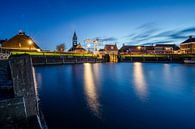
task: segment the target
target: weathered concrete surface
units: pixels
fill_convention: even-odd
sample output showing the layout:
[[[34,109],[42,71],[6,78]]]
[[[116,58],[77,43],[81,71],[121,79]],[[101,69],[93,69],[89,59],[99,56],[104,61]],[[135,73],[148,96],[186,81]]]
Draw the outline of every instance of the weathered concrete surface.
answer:
[[[8,99],[4,99],[0,101],[0,129],[27,129],[29,128],[34,129],[38,129],[42,128],[40,118],[38,105],[37,96],[35,88],[36,84],[35,85],[36,80],[35,80],[33,68],[31,58],[29,55],[21,55],[23,56],[19,56],[11,58],[9,62],[10,66],[11,75],[13,83],[13,97]],[[44,129],[48,127],[44,125]]]
[[[33,71],[32,63],[31,59],[29,55],[22,55],[24,56],[14,57],[15,58],[11,59],[10,64],[12,76],[13,84],[13,88],[15,97],[23,97],[24,100],[26,113],[27,117],[29,117],[38,114],[37,101],[35,89],[35,81],[33,75],[34,74]]]
[[[0,60],[0,89],[7,89],[11,87],[12,87],[11,72],[10,74],[9,61],[7,60]]]
[[[26,55],[23,56],[15,57],[10,60],[10,64],[12,76],[13,83],[14,93],[16,97],[25,96],[34,96],[35,94],[34,80],[33,77],[32,62],[30,56]]]
[[[77,56],[32,56],[32,59],[33,65],[48,65],[63,64],[70,64],[85,63],[98,63],[105,62],[105,60],[101,59],[97,59],[97,57],[93,57]]]
[[[0,124],[4,123],[5,122],[9,121],[10,123],[16,120],[20,120],[21,119],[26,118],[25,108],[24,104],[23,99],[21,96],[20,98],[16,98],[8,99],[0,101],[0,115],[1,113],[0,121],[1,123]]]

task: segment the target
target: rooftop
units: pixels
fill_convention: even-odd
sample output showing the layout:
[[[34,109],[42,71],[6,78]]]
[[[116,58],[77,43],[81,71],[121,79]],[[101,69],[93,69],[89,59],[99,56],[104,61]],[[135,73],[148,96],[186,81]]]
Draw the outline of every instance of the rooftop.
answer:
[[[105,45],[104,50],[107,51],[118,51],[117,45],[116,44],[114,45],[107,45],[109,44]]]
[[[40,49],[38,45],[34,42],[30,36],[28,36],[23,32],[19,32],[19,33],[8,40],[2,43],[2,47],[4,47],[10,49],[30,49],[28,48],[35,49]]]
[[[180,44],[188,43],[195,42],[195,38],[194,38],[191,36],[189,36],[189,38]]]

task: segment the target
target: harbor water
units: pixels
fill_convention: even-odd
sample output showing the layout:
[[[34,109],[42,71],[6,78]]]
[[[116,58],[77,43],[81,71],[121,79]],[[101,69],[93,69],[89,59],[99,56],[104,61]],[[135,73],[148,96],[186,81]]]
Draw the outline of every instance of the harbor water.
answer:
[[[177,64],[155,63],[97,63],[93,64],[85,63],[86,64],[65,65],[43,66],[38,66],[35,68],[36,72],[37,87],[40,100],[40,106],[49,129],[195,129],[195,65]]]

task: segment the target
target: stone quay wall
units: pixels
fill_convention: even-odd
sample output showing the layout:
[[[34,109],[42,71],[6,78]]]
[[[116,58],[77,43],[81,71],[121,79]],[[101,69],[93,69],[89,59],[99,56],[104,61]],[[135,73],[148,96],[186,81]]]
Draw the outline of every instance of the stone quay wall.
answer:
[[[12,98],[5,99],[1,99],[0,102],[0,128],[6,129],[11,128],[18,128],[23,129],[27,128],[38,129],[43,129],[43,125],[42,127],[39,113],[40,114],[38,103],[38,99],[36,90],[36,86],[33,67],[32,60],[30,56],[28,55],[20,55],[22,56],[11,57],[9,61],[11,76],[13,84],[12,90],[13,96]],[[44,126],[45,129],[48,126]]]
[[[33,65],[46,65],[61,64],[71,64],[86,63],[100,63],[107,62],[106,59],[98,59],[98,58],[94,56],[95,57],[91,56],[31,56]]]

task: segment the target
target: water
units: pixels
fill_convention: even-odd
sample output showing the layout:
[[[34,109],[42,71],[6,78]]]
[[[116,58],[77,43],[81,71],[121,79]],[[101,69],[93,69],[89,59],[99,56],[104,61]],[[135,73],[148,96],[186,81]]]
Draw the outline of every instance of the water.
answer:
[[[115,64],[85,64],[53,66],[36,67],[36,74],[41,107],[48,125],[49,129],[195,129],[195,65],[176,64],[128,63],[119,63]]]

